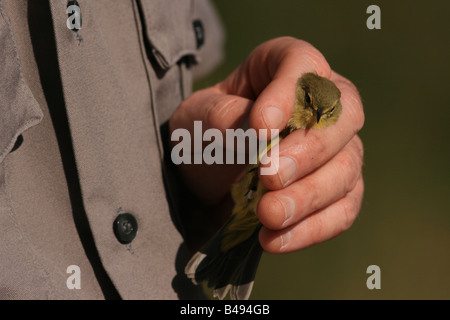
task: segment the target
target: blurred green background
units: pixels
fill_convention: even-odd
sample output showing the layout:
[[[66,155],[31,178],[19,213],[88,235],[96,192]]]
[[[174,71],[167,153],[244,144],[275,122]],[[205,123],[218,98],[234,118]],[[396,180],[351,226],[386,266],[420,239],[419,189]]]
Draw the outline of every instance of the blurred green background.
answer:
[[[289,35],[308,41],[322,52],[334,70],[353,81],[359,90],[364,104],[366,120],[364,128],[360,133],[365,149],[365,162],[363,170],[365,182],[365,195],[359,217],[348,231],[329,241],[298,252],[285,255],[264,254],[256,278],[252,299],[450,299],[450,145],[446,131],[450,126],[449,72],[450,46],[449,35],[450,2],[445,0],[416,1],[396,0],[374,1],[352,0],[226,0],[215,0],[215,4],[227,30],[226,60],[213,74],[197,83],[196,88],[208,86],[225,78],[258,44],[275,37]],[[367,6],[377,4],[381,10],[381,30],[369,30],[366,26]],[[369,290],[366,285],[368,265],[378,265],[381,269],[381,289]]]

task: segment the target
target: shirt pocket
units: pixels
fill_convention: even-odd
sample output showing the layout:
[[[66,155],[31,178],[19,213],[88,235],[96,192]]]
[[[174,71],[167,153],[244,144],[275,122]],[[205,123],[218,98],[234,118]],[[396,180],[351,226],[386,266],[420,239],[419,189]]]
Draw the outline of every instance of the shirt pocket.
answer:
[[[0,108],[0,165],[8,154],[16,149],[22,141],[21,135],[28,129],[36,125],[42,121],[43,113],[29,88],[25,82],[21,69],[20,63],[11,30],[8,17],[0,5]]]
[[[148,59],[152,68],[150,77],[154,108],[156,109],[158,125],[160,125],[167,121],[177,106],[191,93],[193,82],[192,67],[201,62],[200,51],[205,41],[205,32],[201,18],[197,16],[196,0],[173,0],[169,1],[153,0],[138,0],[143,28],[143,35]]]

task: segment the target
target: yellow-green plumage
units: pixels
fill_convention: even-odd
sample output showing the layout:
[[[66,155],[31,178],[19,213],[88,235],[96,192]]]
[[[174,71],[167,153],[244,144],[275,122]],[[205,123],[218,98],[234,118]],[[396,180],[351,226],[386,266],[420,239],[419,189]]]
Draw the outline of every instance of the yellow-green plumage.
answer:
[[[294,111],[288,123],[290,132],[297,129],[309,129],[307,128],[321,129],[335,123],[338,119],[342,111],[342,106],[340,100],[340,92],[333,82],[327,79],[312,73],[307,73],[298,80],[296,91],[296,103],[294,107]]]
[[[259,200],[267,190],[259,180],[258,171],[259,161],[271,148],[270,142],[268,147],[258,158],[258,163],[250,166],[240,181],[232,185],[231,192],[234,203],[232,214],[228,221],[204,247],[192,257],[186,267],[185,272],[195,283],[207,281],[209,286],[215,288],[214,295],[223,299],[229,291],[232,299],[248,299],[251,292],[254,278],[262,251],[258,238],[259,230],[262,226],[256,215],[256,209]],[[296,101],[292,115],[286,127],[279,135],[280,141],[293,131],[299,129],[317,129],[324,128],[336,122],[341,114],[340,92],[334,84],[329,80],[312,73],[306,73],[298,80],[296,88]]]
[[[241,180],[237,183],[232,185],[231,190],[231,194],[235,205],[234,206],[232,214],[233,219],[229,222],[228,226],[223,235],[222,247],[222,251],[225,252],[231,248],[242,242],[250,237],[254,231],[260,227],[260,223],[256,216],[256,208],[259,200],[266,191],[265,187],[261,183],[258,178],[258,165],[252,165]]]

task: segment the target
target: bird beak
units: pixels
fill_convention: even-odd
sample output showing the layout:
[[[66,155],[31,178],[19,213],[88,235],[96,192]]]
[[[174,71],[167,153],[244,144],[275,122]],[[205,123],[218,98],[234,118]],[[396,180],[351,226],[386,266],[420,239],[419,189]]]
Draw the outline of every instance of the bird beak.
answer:
[[[323,113],[323,109],[322,108],[318,108],[316,115],[317,117],[317,123],[319,123],[320,119],[321,118]]]

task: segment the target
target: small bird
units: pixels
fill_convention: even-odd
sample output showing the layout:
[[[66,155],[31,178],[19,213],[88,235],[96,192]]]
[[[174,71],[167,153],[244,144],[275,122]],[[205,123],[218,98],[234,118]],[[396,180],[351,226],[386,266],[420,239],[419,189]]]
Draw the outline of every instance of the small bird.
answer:
[[[259,160],[270,148],[270,143],[264,154],[260,154],[257,163],[250,166],[240,181],[232,185],[231,190],[234,206],[231,216],[225,224],[190,260],[186,266],[185,273],[196,284],[206,281],[208,286],[214,289],[213,296],[223,300],[229,292],[232,300],[246,300],[250,297],[258,265],[263,251],[258,238],[259,231],[262,225],[256,215],[256,208],[259,200],[267,190],[259,180],[258,172]],[[335,123],[343,110],[340,100],[341,93],[332,81],[312,73],[307,73],[298,79],[296,90],[296,101],[292,115],[286,127],[279,135],[280,141],[295,130],[300,129],[317,129],[324,128]]]

